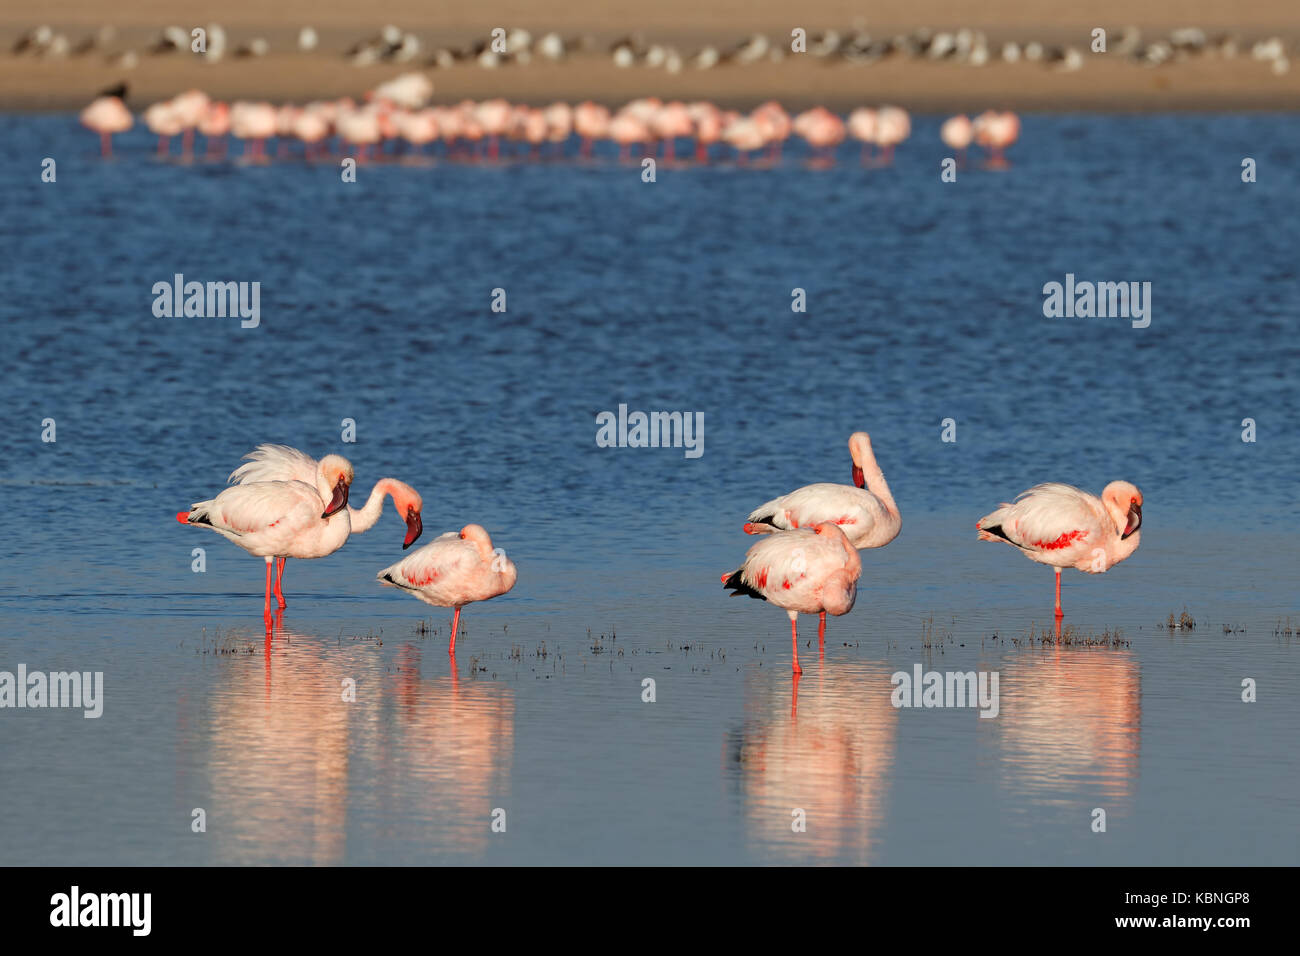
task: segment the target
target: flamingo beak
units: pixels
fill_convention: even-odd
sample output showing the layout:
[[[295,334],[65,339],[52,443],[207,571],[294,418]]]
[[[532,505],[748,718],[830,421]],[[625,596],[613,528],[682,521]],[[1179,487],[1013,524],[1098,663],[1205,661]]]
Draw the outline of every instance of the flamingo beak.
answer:
[[[854,465],[852,472],[852,477],[854,485],[859,488],[865,488],[865,480],[864,473],[861,467]]]
[[[407,532],[403,544],[403,550],[407,549],[419,538],[422,533],[422,520],[419,512],[409,511],[406,521],[407,525]]]
[[[341,477],[335,487],[333,495],[328,506],[322,515],[322,519],[327,519],[335,513],[347,506],[349,490],[349,485],[345,479]]]
[[[1142,506],[1136,502],[1133,502],[1130,507],[1128,518],[1125,530],[1121,538],[1123,540],[1135,533],[1140,529],[1142,520]]]

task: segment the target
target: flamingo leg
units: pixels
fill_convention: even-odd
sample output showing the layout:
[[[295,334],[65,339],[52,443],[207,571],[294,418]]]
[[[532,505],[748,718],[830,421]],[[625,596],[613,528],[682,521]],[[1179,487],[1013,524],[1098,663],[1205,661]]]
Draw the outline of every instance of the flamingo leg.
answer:
[[[279,608],[284,609],[286,605],[282,589],[282,580],[285,567],[287,561],[287,557],[281,557],[276,560],[277,568],[277,572],[275,580],[274,593],[277,599]]]
[[[454,657],[455,645],[458,630],[459,618],[461,609],[459,606],[455,608],[452,625],[451,634],[449,645],[449,655]]]
[[[798,662],[797,646],[797,618],[791,615],[792,641],[792,664],[793,672],[797,674],[802,674],[802,669]]]
[[[106,132],[101,132],[101,154],[105,159],[112,156],[111,135]]]
[[[269,617],[270,611],[270,601],[272,586],[272,568],[273,558],[269,556],[265,558],[266,564],[266,577],[264,597],[264,616]]]
[[[1060,592],[1061,581],[1059,568],[1057,568],[1055,574],[1055,618],[1059,621],[1063,616],[1063,612],[1061,607]]]

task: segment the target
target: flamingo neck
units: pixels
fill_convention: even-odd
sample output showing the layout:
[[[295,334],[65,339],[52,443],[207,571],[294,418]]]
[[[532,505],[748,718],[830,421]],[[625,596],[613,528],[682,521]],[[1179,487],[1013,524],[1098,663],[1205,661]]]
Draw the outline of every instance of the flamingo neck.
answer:
[[[359,533],[369,530],[378,520],[381,516],[385,497],[392,495],[391,479],[384,478],[378,481],[373,488],[365,505],[360,509],[348,507],[353,533]]]
[[[869,452],[860,466],[862,469],[866,487],[884,506],[891,515],[898,516],[898,510],[882,471],[876,461],[873,454]]]

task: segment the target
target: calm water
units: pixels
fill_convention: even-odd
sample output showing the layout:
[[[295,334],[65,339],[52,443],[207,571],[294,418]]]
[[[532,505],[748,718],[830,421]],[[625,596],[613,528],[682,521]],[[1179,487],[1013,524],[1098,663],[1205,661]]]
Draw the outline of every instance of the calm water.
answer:
[[[661,169],[654,185],[618,164],[371,166],[343,185],[334,166],[157,163],[143,131],[121,138],[111,163],[70,117],[0,117],[5,204],[0,486],[9,507],[0,562],[0,669],[104,671],[106,703],[98,721],[69,710],[0,711],[0,854],[9,863],[1295,863],[1299,648],[1278,626],[1296,609],[1297,317],[1295,299],[1300,121],[1293,117],[1028,118],[1009,173],[969,170],[941,184],[935,119],[920,119],[894,170],[861,170],[847,148],[835,170],[808,170],[795,150],[780,169]],[[466,611],[454,670],[445,651],[449,616],[374,583],[374,572],[399,557],[403,524],[391,513],[328,560],[288,562],[288,609],[268,649],[261,620],[262,561],[174,519],[175,512],[218,491],[241,455],[262,440],[348,454],[358,471],[355,499],[386,474],[423,491],[425,538],[479,521],[521,569],[514,593]],[[899,539],[867,554],[856,610],[831,622],[820,661],[813,618],[803,619],[805,676],[793,685],[785,615],[758,602],[728,599],[718,584],[752,543],[738,530],[751,506],[811,480],[849,481],[848,433],[868,429],[905,519]],[[1142,549],[1106,576],[1065,575],[1066,623],[1083,634],[1122,631],[1117,646],[1031,646],[1030,630],[1051,622],[1052,573],[976,538],[974,520],[1035,481],[1064,479],[1094,490],[1123,476],[1146,495]],[[1000,714],[892,708],[890,674],[914,666],[1000,673]],[[1139,331],[1120,319],[1044,319],[1041,287],[1065,277],[1152,282],[1152,325]],[[595,414],[618,408],[703,411],[705,451],[596,448]],[[186,279],[261,282],[261,324],[152,315],[154,282]],[[1197,627],[1171,635],[1157,625],[1186,608]],[[39,182],[41,158],[57,159],[57,183]],[[1242,157],[1258,161],[1258,183],[1240,182]],[[1245,677],[1258,681],[1258,703],[1240,702]],[[791,313],[793,288],[807,290],[807,314]],[[191,572],[191,548],[206,547],[206,572]],[[356,444],[340,443],[342,419],[356,420]],[[191,833],[192,809],[207,811],[207,833]],[[942,419],[957,421],[957,443],[940,441]],[[507,313],[490,311],[494,288],[507,290]],[[1089,830],[1096,807],[1107,810],[1107,833]],[[1258,442],[1240,441],[1245,417],[1257,421]],[[807,812],[807,833],[791,832],[792,809]],[[506,810],[507,832],[490,831],[493,809]],[[40,441],[44,418],[56,420],[57,442]]]

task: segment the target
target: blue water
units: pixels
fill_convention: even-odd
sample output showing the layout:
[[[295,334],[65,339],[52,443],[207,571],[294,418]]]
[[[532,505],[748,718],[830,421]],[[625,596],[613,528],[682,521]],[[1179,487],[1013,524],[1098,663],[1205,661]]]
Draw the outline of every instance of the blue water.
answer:
[[[0,670],[103,670],[106,704],[97,721],[68,710],[0,710],[0,784],[0,853],[14,863],[1296,863],[1297,652],[1295,451],[1297,447],[1296,174],[1300,119],[1261,116],[1027,117],[1008,172],[969,168],[941,183],[936,119],[920,117],[894,168],[863,170],[847,146],[834,169],[810,169],[796,148],[778,168],[660,168],[654,184],[617,162],[372,164],[344,184],[335,165],[158,162],[142,130],[119,138],[112,162],[70,117],[0,117],[5,204],[0,486],[9,507],[0,563]],[[375,571],[399,558],[404,525],[392,512],[327,560],[288,562],[288,608],[267,646],[261,614],[263,562],[173,516],[218,491],[241,455],[263,440],[348,455],[357,470],[354,504],[380,476],[400,477],[423,492],[425,537],[480,522],[520,568],[511,594],[465,610],[454,668],[445,651],[449,616],[374,582]],[[898,540],[867,554],[855,611],[832,622],[819,660],[813,618],[802,620],[804,678],[792,682],[785,614],[719,588],[750,542],[739,529],[752,506],[809,481],[849,481],[848,434],[867,429],[905,520]],[[1062,480],[1096,491],[1116,477],[1136,482],[1146,496],[1141,550],[1105,576],[1064,575],[1067,645],[1030,643],[1031,630],[1051,624],[1051,572],[974,536],[975,519],[1037,481]],[[968,709],[894,709],[889,675],[914,666],[1000,672],[1001,713],[987,721]],[[597,448],[595,415],[628,408],[704,412],[704,451]],[[1152,321],[1044,318],[1042,286],[1078,279],[1152,282]],[[178,272],[190,280],[260,282],[261,320],[154,317],[152,286]],[[1171,634],[1158,625],[1186,608],[1197,627]],[[1080,647],[1081,637],[1118,630],[1120,643]],[[40,182],[42,158],[57,160],[57,182]],[[1258,182],[1240,182],[1245,156],[1258,162]],[[1258,702],[1241,702],[1242,679],[1258,681]],[[806,290],[807,313],[791,312],[792,289]],[[1107,810],[1107,832],[1091,832],[1094,808]],[[192,548],[206,548],[206,571],[191,571]],[[1242,419],[1255,419],[1258,441],[1242,442]],[[206,810],[207,832],[191,832],[193,809]]]

